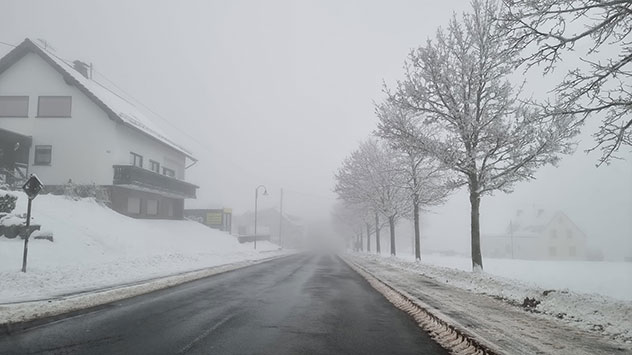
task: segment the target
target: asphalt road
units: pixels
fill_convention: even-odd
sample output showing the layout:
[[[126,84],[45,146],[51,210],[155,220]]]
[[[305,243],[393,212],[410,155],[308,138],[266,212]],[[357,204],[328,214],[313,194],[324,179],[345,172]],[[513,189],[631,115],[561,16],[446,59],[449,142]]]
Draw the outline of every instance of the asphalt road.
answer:
[[[168,289],[114,303],[100,310],[40,326],[18,333],[0,336],[0,354],[448,354],[419,329],[412,319],[389,303],[362,278],[335,256],[315,255],[296,255],[214,276]]]

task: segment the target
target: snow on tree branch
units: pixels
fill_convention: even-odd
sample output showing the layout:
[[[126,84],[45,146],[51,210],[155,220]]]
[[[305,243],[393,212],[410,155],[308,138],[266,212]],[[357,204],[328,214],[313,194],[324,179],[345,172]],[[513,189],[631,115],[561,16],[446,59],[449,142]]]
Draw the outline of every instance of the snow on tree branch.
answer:
[[[564,112],[549,112],[519,99],[520,89],[511,84],[507,78],[515,69],[520,60],[518,49],[509,41],[507,29],[499,24],[499,7],[492,1],[475,1],[471,13],[453,17],[445,30],[439,29],[435,38],[411,52],[406,63],[405,77],[392,92],[387,90],[389,97],[387,103],[396,114],[381,115],[379,130],[381,137],[420,149],[456,173],[458,177],[452,181],[454,185],[468,184],[472,209],[472,256],[474,269],[481,268],[479,214],[480,196],[498,190],[510,193],[516,182],[532,179],[537,168],[546,164],[557,164],[560,154],[570,154],[574,149],[572,138],[579,132],[570,114]]]
[[[551,0],[503,0],[506,12],[500,16],[504,24],[511,32],[511,37],[516,48],[525,50],[524,62],[528,68],[543,64],[545,74],[549,73],[568,56],[579,56],[581,63],[575,68],[568,71],[565,77],[556,87],[557,100],[546,107],[547,113],[574,115],[580,124],[591,115],[598,114],[603,123],[593,135],[596,145],[588,151],[600,148],[602,154],[597,165],[608,163],[622,146],[632,146],[632,0],[614,0],[610,1],[578,0],[563,1]]]

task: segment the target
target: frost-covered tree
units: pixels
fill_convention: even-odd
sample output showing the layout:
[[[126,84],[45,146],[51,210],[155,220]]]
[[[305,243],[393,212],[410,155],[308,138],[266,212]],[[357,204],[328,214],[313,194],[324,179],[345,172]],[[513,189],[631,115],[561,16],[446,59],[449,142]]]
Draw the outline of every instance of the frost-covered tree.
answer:
[[[402,179],[397,166],[397,152],[386,145],[374,139],[370,139],[360,144],[358,149],[345,159],[342,166],[335,175],[336,185],[334,190],[342,200],[352,204],[362,205],[385,216],[389,224],[392,256],[396,254],[395,239],[395,226],[398,219],[406,215],[408,208],[408,201]]]
[[[388,141],[392,148],[399,152],[398,161],[398,168],[403,178],[404,186],[408,193],[411,204],[414,228],[415,254],[416,260],[421,260],[420,210],[422,208],[438,205],[444,202],[450,190],[447,184],[446,174],[437,160],[415,145],[415,142],[410,142],[407,137],[400,135],[392,135],[389,131],[388,123],[394,120],[406,119],[392,116],[407,115],[405,111],[386,103],[376,106],[376,114],[380,120],[376,134]]]
[[[498,6],[491,1],[474,1],[471,13],[465,14],[459,19],[455,14],[446,29],[438,29],[435,39],[412,51],[407,60],[405,77],[390,94],[389,103],[405,111],[406,115],[393,115],[381,122],[383,135],[405,141],[435,158],[445,167],[456,173],[451,182],[454,186],[468,185],[471,210],[471,247],[473,270],[482,270],[479,215],[481,196],[497,191],[510,192],[516,182],[532,179],[537,167],[558,162],[560,153],[571,153],[574,145],[568,140],[578,133],[571,126],[570,117],[563,115],[547,116],[519,100],[519,92],[507,79],[518,63],[518,51],[511,46],[502,27],[498,25]]]
[[[333,224],[335,228],[345,239],[348,245],[350,244],[353,250],[360,251],[362,246],[362,242],[361,240],[364,226],[366,210],[361,206],[357,204],[352,204],[345,201],[341,201],[333,206],[332,216]]]
[[[525,61],[528,68],[536,65],[542,66],[545,74],[550,72],[565,59],[578,56],[581,62],[569,69],[565,77],[554,89],[558,99],[546,105],[548,112],[562,112],[575,115],[581,124],[590,114],[600,114],[603,123],[593,135],[596,143],[592,150],[599,148],[602,154],[598,164],[608,163],[620,147],[632,145],[632,0],[569,0],[565,1],[551,0],[503,0],[506,10],[503,19],[506,25],[512,29],[512,36],[517,47],[525,49]]]

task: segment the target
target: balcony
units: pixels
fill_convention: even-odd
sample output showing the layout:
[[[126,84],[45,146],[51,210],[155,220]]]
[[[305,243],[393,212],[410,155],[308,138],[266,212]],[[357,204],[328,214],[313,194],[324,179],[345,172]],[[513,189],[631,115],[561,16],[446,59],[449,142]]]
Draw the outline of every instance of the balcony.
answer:
[[[113,185],[125,186],[134,189],[148,191],[158,193],[168,197],[179,198],[195,198],[197,186],[193,184],[148,170],[134,166],[128,165],[114,165],[114,176]]]

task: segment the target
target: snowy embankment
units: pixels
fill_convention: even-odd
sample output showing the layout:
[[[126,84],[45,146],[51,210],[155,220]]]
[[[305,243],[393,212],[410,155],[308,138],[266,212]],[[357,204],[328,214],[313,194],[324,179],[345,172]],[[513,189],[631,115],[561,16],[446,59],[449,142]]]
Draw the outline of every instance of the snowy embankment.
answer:
[[[529,312],[542,315],[581,329],[590,331],[632,345],[632,266],[627,263],[557,262],[541,262],[517,260],[502,260],[486,259],[485,273],[471,273],[471,261],[466,258],[436,256],[438,255],[424,256],[422,262],[415,262],[414,257],[407,255],[395,257],[363,254],[353,254],[368,261],[422,275],[438,283],[480,294],[488,295],[524,309]],[[524,303],[527,298],[535,301]]]
[[[599,295],[625,301],[632,301],[632,262],[600,262],[578,261],[544,261],[509,259],[500,259],[484,258],[485,274],[492,275],[507,279],[516,280],[531,288],[538,289],[551,289],[561,291],[569,291],[577,293]],[[434,266],[460,270],[469,272],[472,268],[471,259],[466,257],[452,256],[445,256],[433,254],[422,256],[422,263]],[[415,262],[414,256],[410,254],[398,255],[398,259]]]
[[[42,231],[51,231],[54,236],[54,242],[30,239],[29,245],[27,273],[21,273],[23,242],[20,238],[10,239],[0,236],[0,304],[12,303],[61,297],[68,294],[105,288],[221,265],[248,260],[259,260],[286,253],[270,242],[259,242],[255,251],[252,244],[239,244],[235,237],[192,221],[156,220],[138,220],[121,215],[91,199],[72,200],[62,196],[40,195],[33,202],[31,223],[41,225]],[[26,194],[15,193],[19,198],[14,213],[26,212]]]

